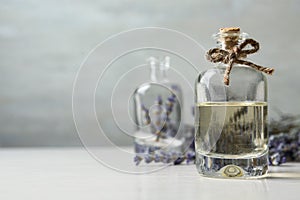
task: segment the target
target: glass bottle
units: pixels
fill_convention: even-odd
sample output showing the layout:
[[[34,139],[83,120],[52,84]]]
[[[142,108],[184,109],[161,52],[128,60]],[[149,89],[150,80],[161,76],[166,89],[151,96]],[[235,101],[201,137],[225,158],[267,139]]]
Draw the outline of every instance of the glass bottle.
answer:
[[[136,128],[136,132],[134,137],[135,151],[137,153],[148,153],[157,150],[166,150],[170,151],[181,152],[183,147],[183,141],[180,134],[181,116],[182,94],[180,86],[175,83],[170,82],[167,77],[167,72],[170,67],[170,58],[166,57],[161,61],[151,56],[148,60],[151,72],[150,75],[150,82],[144,83],[136,89],[133,95],[134,101],[134,108]]]
[[[227,65],[219,63],[212,68],[199,74],[195,86],[195,136],[196,158],[196,166],[199,173],[204,176],[233,178],[238,177],[248,178],[264,176],[268,170],[268,141],[267,118],[267,81],[265,76],[260,72],[248,66],[237,64],[233,65],[230,75],[230,85],[224,85],[223,78]],[[221,29],[219,33],[214,35],[217,40],[218,47],[224,50],[231,50],[237,45],[244,41],[247,36],[245,33],[240,33],[240,29]]]

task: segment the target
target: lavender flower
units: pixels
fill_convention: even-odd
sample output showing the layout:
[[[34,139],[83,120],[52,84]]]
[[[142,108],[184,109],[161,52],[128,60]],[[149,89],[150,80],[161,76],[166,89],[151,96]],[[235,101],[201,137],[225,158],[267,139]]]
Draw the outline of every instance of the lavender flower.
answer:
[[[290,134],[282,134],[274,136],[274,135],[270,137],[269,148],[269,165],[279,165],[288,161],[300,161],[300,146],[298,143],[298,139],[300,135],[300,132],[296,133]],[[195,160],[195,152],[192,148],[184,154],[168,151],[163,151],[156,149],[150,149],[143,154],[139,154],[133,159],[137,166],[143,159],[146,163],[150,163],[153,161],[158,162],[169,163],[173,162],[174,166],[186,161],[187,164],[193,163]]]
[[[185,159],[185,157],[179,157],[174,161],[174,165],[178,165],[182,163]]]
[[[157,99],[157,104],[162,105],[163,103],[163,101],[161,95],[159,95]]]
[[[143,158],[137,155],[134,157],[134,163],[135,161],[136,165],[140,165],[139,164],[143,159]]]
[[[150,124],[151,120],[150,118],[149,111],[145,106],[143,103],[141,106],[141,108],[144,114],[144,122],[146,125]]]
[[[300,152],[300,146],[298,142],[300,135],[300,130],[296,131],[298,132],[287,133],[283,133],[275,135],[270,136],[269,141],[269,159],[270,165],[279,165],[286,162],[287,161],[300,161],[300,156],[299,158]]]
[[[178,91],[176,92],[181,91],[180,87],[177,85],[171,85],[171,89],[174,91]]]
[[[153,115],[151,120],[149,111],[143,103],[141,106],[141,108],[144,114],[144,122],[146,125],[150,125],[150,129],[152,133],[156,135],[156,141],[159,141],[160,138],[164,138],[168,136],[172,136],[172,137],[178,132],[174,128],[171,121],[169,116],[170,116],[173,110],[174,105],[177,101],[176,95],[173,92],[167,99],[164,106],[163,105],[163,100],[160,94],[155,101],[155,106],[152,108],[154,109],[152,112]]]
[[[190,153],[189,151],[186,155],[186,160],[187,164],[192,163],[190,162],[194,162],[195,158],[195,152],[190,151]]]
[[[269,151],[269,165],[273,165],[277,166],[288,161],[295,161],[300,162],[300,126],[297,121],[298,118],[288,115],[288,120],[283,119],[282,116],[280,119],[283,121],[277,121],[273,120],[270,125]],[[143,149],[142,147],[136,148],[136,152],[141,152],[144,154],[139,154],[134,158],[134,162],[138,165],[143,160],[147,163],[151,163],[152,161],[157,162],[169,163],[173,162],[174,166],[183,163],[184,161],[188,164],[190,163],[194,163],[195,159],[195,149],[194,142],[191,142],[188,152],[184,153],[180,153],[168,151],[163,151],[158,148],[153,148]],[[185,133],[193,133],[195,128],[191,126],[185,126]],[[194,140],[193,139],[193,134],[191,136],[186,138],[190,141]],[[168,129],[170,132],[170,123]]]
[[[195,159],[195,152],[191,151],[189,151],[185,153],[174,152],[168,151],[158,150],[160,151],[155,151],[155,152],[136,155],[135,159],[134,157],[134,161],[138,166],[143,159],[145,163],[151,163],[152,161],[157,162],[161,162],[166,164],[171,163],[172,163],[175,165],[181,164],[182,162],[186,161],[187,164],[194,163]]]

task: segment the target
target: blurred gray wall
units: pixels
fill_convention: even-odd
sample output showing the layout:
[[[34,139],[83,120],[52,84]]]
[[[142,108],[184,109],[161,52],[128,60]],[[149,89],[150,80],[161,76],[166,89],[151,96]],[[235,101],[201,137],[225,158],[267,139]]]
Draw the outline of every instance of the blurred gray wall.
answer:
[[[239,26],[246,32],[261,42],[261,54],[253,55],[251,59],[262,65],[271,66],[276,68],[275,76],[269,77],[269,95],[271,112],[277,109],[289,113],[300,113],[299,101],[300,97],[299,85],[300,69],[299,64],[300,50],[299,27],[300,11],[300,1],[295,0],[277,1],[226,0],[222,1],[202,0],[141,1],[129,0],[81,0],[0,0],[0,146],[69,146],[80,145],[72,117],[72,107],[71,103],[72,87],[75,76],[80,64],[91,49],[111,35],[129,29],[148,26],[158,26],[177,30],[189,35],[199,42],[207,49],[215,45],[210,35],[216,32],[219,27],[230,26]],[[120,139],[120,144],[130,144],[129,140]],[[112,127],[111,133],[119,130]],[[103,121],[109,127],[111,122]],[[203,57],[203,52],[199,52],[199,56]],[[124,112],[119,115],[126,117]],[[86,119],[87,125],[90,119]],[[192,95],[187,98],[193,99]]]

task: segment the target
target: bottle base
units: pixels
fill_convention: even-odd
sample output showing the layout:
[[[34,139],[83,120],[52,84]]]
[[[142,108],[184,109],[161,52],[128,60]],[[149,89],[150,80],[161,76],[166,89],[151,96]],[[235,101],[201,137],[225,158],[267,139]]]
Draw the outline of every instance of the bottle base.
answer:
[[[196,166],[198,171],[200,175],[208,177],[221,178],[240,178],[244,179],[253,178],[262,178],[266,176],[268,171],[268,152],[263,153],[255,156],[251,155],[252,156],[235,157],[217,156],[213,154],[201,154],[200,152],[196,152]]]
[[[135,136],[134,145],[135,153],[152,153],[155,151],[160,150],[176,152],[183,152],[184,145],[183,140],[178,140],[180,139],[170,137],[164,138],[159,139],[159,141],[156,141],[156,136],[148,133],[138,132]]]

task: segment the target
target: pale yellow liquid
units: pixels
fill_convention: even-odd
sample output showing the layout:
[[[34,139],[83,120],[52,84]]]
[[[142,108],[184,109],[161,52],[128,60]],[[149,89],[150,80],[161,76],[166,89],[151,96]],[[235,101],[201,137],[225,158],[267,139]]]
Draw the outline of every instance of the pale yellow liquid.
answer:
[[[267,127],[267,103],[263,102],[205,102],[197,105],[195,114],[196,140],[196,148],[198,167],[200,173],[213,173],[213,168],[214,162],[221,167],[231,164],[244,168],[246,175],[248,167],[260,169],[264,171],[259,171],[258,175],[262,175],[267,167],[267,140],[268,136]],[[251,163],[254,159],[256,163]],[[254,173],[254,171],[249,171],[249,173]],[[208,167],[208,159],[210,163]],[[216,165],[216,170],[219,168]]]

